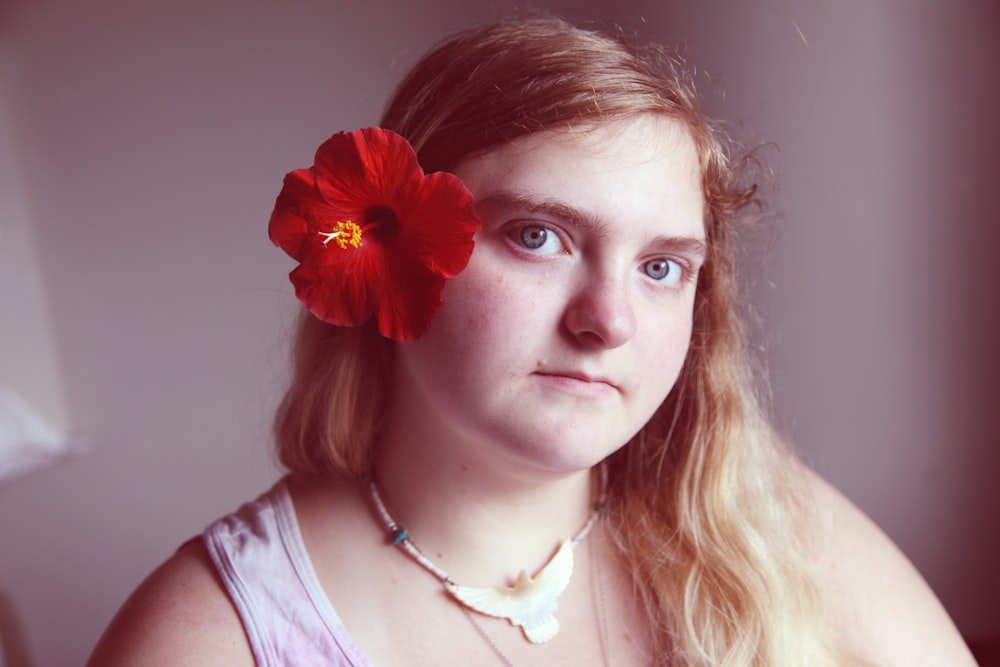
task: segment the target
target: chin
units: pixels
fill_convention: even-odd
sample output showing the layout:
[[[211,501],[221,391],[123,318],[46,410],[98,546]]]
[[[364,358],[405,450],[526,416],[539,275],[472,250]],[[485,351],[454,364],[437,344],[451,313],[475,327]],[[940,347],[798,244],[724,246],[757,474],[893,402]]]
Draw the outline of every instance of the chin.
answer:
[[[620,449],[624,444],[615,445],[593,441],[593,435],[575,437],[571,434],[562,436],[556,441],[535,441],[519,451],[519,455],[529,459],[534,466],[559,475],[567,475],[577,473],[592,468]]]

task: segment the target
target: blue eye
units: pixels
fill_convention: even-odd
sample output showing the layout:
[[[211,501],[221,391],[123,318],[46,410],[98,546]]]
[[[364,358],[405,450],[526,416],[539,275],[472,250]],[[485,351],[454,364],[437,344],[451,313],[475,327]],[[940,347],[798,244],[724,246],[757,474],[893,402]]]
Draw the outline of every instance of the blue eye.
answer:
[[[564,252],[565,248],[559,234],[545,226],[537,224],[524,224],[509,231],[508,236],[515,245],[522,249],[538,255],[552,255]]]
[[[642,266],[644,273],[652,279],[667,285],[675,285],[679,283],[683,275],[683,269],[678,262],[665,258],[658,258],[645,262]]]
[[[526,226],[520,230],[520,239],[522,244],[529,249],[537,249],[545,245],[548,235],[548,231],[544,228],[536,226]]]

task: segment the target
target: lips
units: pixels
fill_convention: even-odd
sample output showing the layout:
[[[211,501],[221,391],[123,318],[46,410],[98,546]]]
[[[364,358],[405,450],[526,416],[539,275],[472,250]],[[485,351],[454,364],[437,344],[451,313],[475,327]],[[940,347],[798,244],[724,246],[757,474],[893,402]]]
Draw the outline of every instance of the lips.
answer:
[[[592,391],[606,391],[611,390],[620,391],[619,387],[607,377],[574,370],[567,370],[547,369],[543,371],[535,371],[534,374],[553,382],[572,388],[576,387]]]

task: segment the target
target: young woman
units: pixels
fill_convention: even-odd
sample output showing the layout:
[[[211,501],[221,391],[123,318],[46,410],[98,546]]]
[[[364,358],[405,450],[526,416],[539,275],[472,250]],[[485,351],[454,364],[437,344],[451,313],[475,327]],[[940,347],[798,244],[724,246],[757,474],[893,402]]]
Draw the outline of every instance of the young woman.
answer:
[[[755,665],[974,665],[944,610],[904,557],[849,503],[795,461],[772,430],[758,400],[738,310],[733,263],[734,235],[755,188],[742,180],[678,60],[545,18],[491,25],[455,36],[424,56],[398,88],[378,128],[336,135],[319,149],[313,168],[289,173],[270,222],[271,239],[300,263],[290,276],[307,311],[298,325],[293,381],[275,421],[279,452],[290,473],[274,489],[178,550],[127,602],[96,649],[92,664],[312,664]]]

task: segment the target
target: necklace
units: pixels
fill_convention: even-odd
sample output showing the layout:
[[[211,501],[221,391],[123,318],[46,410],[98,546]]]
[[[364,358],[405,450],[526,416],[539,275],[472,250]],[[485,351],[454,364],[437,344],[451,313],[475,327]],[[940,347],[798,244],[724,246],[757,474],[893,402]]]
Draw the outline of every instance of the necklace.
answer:
[[[594,544],[592,540],[590,544],[591,556],[591,574],[598,592],[599,629],[601,633],[602,645],[602,655],[604,667],[611,667],[612,661],[603,584],[599,565],[599,561],[596,557]],[[468,609],[461,605],[460,609],[474,627],[477,632],[506,667],[514,667],[513,663],[503,650],[494,642],[492,638]]]
[[[572,539],[563,542],[551,558],[533,578],[522,569],[513,586],[498,588],[478,588],[458,585],[414,544],[408,532],[393,517],[382,498],[373,476],[369,474],[366,478],[376,511],[390,535],[392,543],[400,548],[412,559],[439,580],[449,595],[461,605],[461,609],[495,652],[509,665],[509,661],[471,614],[470,610],[486,615],[506,619],[513,625],[520,627],[526,639],[533,643],[543,643],[555,637],[559,630],[559,624],[554,615],[559,595],[565,590],[573,574],[573,548],[588,536],[598,519],[607,512],[602,500],[595,503],[593,512],[584,525]],[[601,603],[603,607],[603,589]]]

